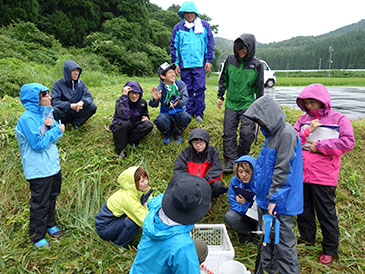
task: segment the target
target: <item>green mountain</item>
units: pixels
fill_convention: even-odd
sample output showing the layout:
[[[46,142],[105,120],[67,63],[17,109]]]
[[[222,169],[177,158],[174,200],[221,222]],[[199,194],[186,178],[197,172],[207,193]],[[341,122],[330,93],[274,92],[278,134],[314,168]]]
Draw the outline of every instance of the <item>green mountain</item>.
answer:
[[[323,35],[315,36],[300,36],[279,42],[264,44],[257,43],[256,57],[266,60],[272,68],[277,70],[292,69],[323,69],[329,67],[330,52],[329,48],[333,48],[332,55],[332,69],[365,69],[365,19],[358,22],[335,30]],[[217,37],[215,46],[221,53],[218,62],[223,62],[228,55],[232,53],[232,47],[233,41]]]

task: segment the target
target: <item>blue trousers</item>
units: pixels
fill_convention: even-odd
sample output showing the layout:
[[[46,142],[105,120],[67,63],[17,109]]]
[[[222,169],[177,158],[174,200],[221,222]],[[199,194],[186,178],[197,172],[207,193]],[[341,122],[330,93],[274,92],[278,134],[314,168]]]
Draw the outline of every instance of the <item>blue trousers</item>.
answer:
[[[178,135],[182,135],[185,129],[191,121],[191,117],[187,112],[183,111],[173,114],[161,113],[155,118],[154,122],[158,129],[164,136],[168,137],[173,133],[177,134]]]
[[[188,104],[186,106],[186,110],[190,115],[195,116],[199,116],[203,117],[203,113],[206,107],[205,102],[206,78],[205,67],[199,68],[193,68],[181,69],[181,80],[186,84],[188,92],[189,98]]]
[[[115,217],[111,211],[108,208],[105,202],[95,218],[95,226],[98,234],[102,239],[111,241],[115,244],[124,247],[131,243],[137,234],[139,230],[139,226],[132,220],[124,214],[120,217]]]

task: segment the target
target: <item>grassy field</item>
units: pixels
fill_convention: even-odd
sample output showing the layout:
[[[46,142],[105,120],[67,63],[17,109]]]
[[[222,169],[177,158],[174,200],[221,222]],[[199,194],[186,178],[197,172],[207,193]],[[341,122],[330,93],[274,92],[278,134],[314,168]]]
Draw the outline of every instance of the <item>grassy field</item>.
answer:
[[[28,237],[29,214],[29,187],[24,177],[14,130],[18,118],[24,110],[18,98],[6,97],[0,100],[0,181],[0,273],[127,273],[135,257],[138,240],[134,240],[132,248],[124,249],[102,240],[98,236],[94,228],[94,217],[104,201],[118,189],[117,176],[129,166],[140,165],[148,171],[150,185],[156,189],[155,194],[163,193],[171,177],[175,159],[183,148],[187,147],[187,138],[192,129],[201,127],[207,129],[211,135],[211,143],[222,153],[222,144],[223,110],[218,110],[216,106],[217,81],[215,77],[209,78],[206,99],[207,108],[204,122],[200,124],[193,120],[183,135],[183,144],[172,143],[167,146],[163,145],[162,137],[156,128],[137,148],[127,147],[128,158],[122,160],[115,155],[111,132],[108,128],[112,120],[115,100],[121,93],[122,86],[128,80],[138,80],[145,91],[144,97],[149,99],[151,87],[158,84],[158,78],[130,78],[104,75],[99,72],[84,71],[83,78],[89,86],[98,107],[97,113],[77,132],[68,125],[64,135],[58,143],[60,153],[63,178],[62,191],[57,202],[57,221],[64,235],[58,240],[50,239],[51,247],[47,249],[38,249],[33,246]],[[340,228],[340,239],[339,256],[330,267],[322,265],[316,260],[321,253],[320,234],[314,247],[299,246],[298,251],[301,273],[361,273],[365,272],[364,201],[365,191],[364,187],[365,175],[363,166],[365,139],[365,127],[364,120],[353,121],[356,141],[354,150],[346,154],[343,158],[337,193],[337,205]],[[236,233],[229,229],[229,235],[235,249],[235,259],[245,264],[253,272],[257,247],[252,244],[240,244]],[[226,196],[213,201],[213,209],[203,218],[202,223],[223,223],[223,216],[229,207]],[[302,112],[284,107],[290,123],[294,124]],[[252,156],[257,156],[263,143],[263,137],[260,133],[257,145],[252,147]],[[150,115],[153,120],[158,114],[158,109],[150,109]],[[232,175],[224,175],[223,182],[228,186]]]

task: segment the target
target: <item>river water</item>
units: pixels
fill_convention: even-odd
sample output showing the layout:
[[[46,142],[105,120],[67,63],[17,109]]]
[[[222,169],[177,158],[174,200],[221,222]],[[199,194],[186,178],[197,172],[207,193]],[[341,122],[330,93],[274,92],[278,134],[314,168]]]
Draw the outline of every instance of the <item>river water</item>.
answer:
[[[365,118],[365,87],[326,87],[329,91],[332,103],[332,108],[344,114],[351,119],[356,119]],[[294,108],[299,109],[296,104],[296,99],[299,94],[305,87],[282,87],[278,86],[271,88],[265,88],[265,94],[270,96],[274,98],[278,103]]]

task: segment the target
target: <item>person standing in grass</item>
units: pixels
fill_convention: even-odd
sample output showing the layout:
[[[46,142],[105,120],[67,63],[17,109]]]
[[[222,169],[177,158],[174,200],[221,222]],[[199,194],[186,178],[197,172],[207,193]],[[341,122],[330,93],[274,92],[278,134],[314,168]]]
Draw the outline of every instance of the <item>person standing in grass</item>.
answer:
[[[227,57],[221,74],[219,80],[219,84],[217,105],[220,110],[224,100],[224,95],[227,90],[224,116],[223,133],[223,153],[225,164],[224,172],[229,173],[233,171],[233,162],[240,156],[249,154],[252,143],[255,137],[255,131],[256,127],[255,123],[245,117],[244,113],[253,102],[264,94],[263,72],[264,73],[263,65],[255,56],[256,43],[255,36],[251,34],[243,34],[235,40],[233,48],[234,54]],[[237,145],[237,129],[241,122],[239,133],[240,132],[238,148]]]
[[[197,121],[201,123],[203,120],[203,113],[206,107],[205,103],[206,77],[206,73],[210,72],[212,63],[214,59],[214,38],[209,23],[201,19],[194,2],[185,1],[179,10],[178,14],[182,21],[175,25],[171,35],[170,44],[171,62],[176,64],[176,72],[178,75],[181,71],[181,79],[187,86],[189,98],[187,106],[187,111],[190,115],[195,116]]]
[[[51,98],[48,88],[38,83],[31,83],[21,86],[20,99],[26,110],[18,120],[15,131],[21,155],[21,160],[25,177],[29,183],[31,195],[30,202],[30,213],[29,234],[34,244],[38,247],[49,246],[49,244],[45,237],[47,232],[52,237],[61,237],[61,230],[56,226],[55,213],[56,198],[60,193],[62,180],[58,149],[55,143],[61,138],[65,130],[65,125],[57,123],[53,116],[53,110],[51,106]]]
[[[137,146],[142,138],[152,131],[154,125],[150,122],[148,113],[147,102],[142,98],[143,94],[143,90],[139,83],[135,81],[129,81],[123,86],[122,95],[116,100],[115,109],[113,120],[110,129],[113,134],[113,138],[115,146],[115,152],[122,158],[126,158],[126,152],[123,151],[128,143],[132,145]]]
[[[156,108],[160,103],[160,113],[154,121],[158,129],[162,133],[164,145],[170,143],[172,134],[174,134],[174,141],[178,143],[182,143],[182,134],[191,121],[191,116],[185,111],[188,100],[188,96],[186,86],[184,82],[180,80],[176,80],[176,75],[175,71],[176,67],[175,64],[169,64],[166,62],[159,67],[158,72],[160,79],[160,84],[156,87],[152,87],[152,96],[149,102],[150,106]]]
[[[227,192],[228,188],[222,184],[221,179],[222,179],[223,171],[222,163],[218,151],[214,147],[209,145],[210,137],[209,132],[204,129],[194,129],[189,136],[189,146],[180,153],[176,160],[173,173],[176,174],[183,173],[187,173],[195,175],[205,179],[212,189],[212,198],[216,198],[221,194]]]
[[[52,105],[54,109],[54,114],[56,121],[61,120],[64,124],[71,123],[77,131],[96,111],[97,107],[93,102],[93,98],[85,84],[80,78],[82,72],[82,68],[77,63],[72,60],[66,60],[64,64],[64,78],[59,79],[53,84],[52,91]]]
[[[235,187],[246,190],[253,195],[256,195],[256,190],[254,178],[254,168],[257,160],[253,157],[248,155],[244,155],[239,158],[235,161],[234,170],[234,176],[231,180],[228,192],[228,198],[230,209],[226,213],[224,217],[224,221],[234,230],[240,233],[240,239],[241,243],[248,241],[255,241],[253,235],[249,232],[257,230],[257,221],[247,216],[246,215],[247,211],[252,204],[252,200],[247,200],[243,195],[235,193]]]
[[[263,96],[253,102],[244,114],[246,117],[259,124],[262,132],[265,137],[265,141],[256,162],[255,169],[256,203],[257,201],[259,220],[259,227],[263,229],[263,223],[262,218],[265,213],[275,217],[280,222],[279,239],[279,243],[272,248],[270,244],[262,246],[261,261],[262,268],[268,273],[272,274],[277,273],[281,273],[300,274],[299,265],[296,247],[296,237],[293,231],[293,216],[303,213],[303,171],[301,141],[293,126],[286,122],[286,114],[271,96]]]
[[[298,216],[298,226],[300,234],[299,243],[315,244],[316,232],[317,228],[316,223],[315,216],[317,216],[321,229],[323,237],[322,246],[323,251],[319,258],[320,263],[327,265],[331,264],[334,257],[338,255],[339,233],[338,221],[336,211],[335,193],[340,169],[341,155],[351,150],[354,146],[354,137],[352,125],[349,119],[344,115],[336,111],[332,110],[332,105],[329,93],[326,87],[321,84],[312,84],[303,89],[296,101],[299,108],[305,112],[296,123],[295,127],[301,139],[303,147],[304,195],[304,212]],[[330,136],[325,135],[332,132]]]
[[[110,241],[117,245],[124,247],[131,243],[137,234],[148,212],[146,204],[149,186],[147,172],[141,167],[133,166],[121,173],[118,178],[121,189],[114,193],[102,206],[95,218],[95,226],[98,234],[102,239]]]

